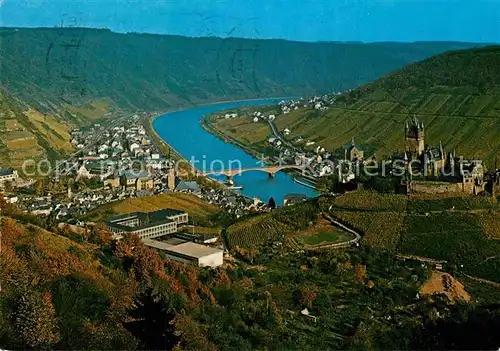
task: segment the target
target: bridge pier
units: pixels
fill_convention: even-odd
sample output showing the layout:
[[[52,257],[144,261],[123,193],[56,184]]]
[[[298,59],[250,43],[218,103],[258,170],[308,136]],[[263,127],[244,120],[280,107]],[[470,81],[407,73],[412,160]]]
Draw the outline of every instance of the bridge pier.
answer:
[[[304,167],[293,165],[276,165],[274,166],[260,167],[246,168],[235,170],[229,170],[225,171],[223,170],[219,171],[205,172],[200,172],[199,174],[204,176],[213,175],[224,175],[229,179],[227,180],[232,180],[232,177],[243,173],[249,171],[259,171],[266,172],[270,178],[275,178],[275,174],[283,170],[290,169],[303,169]]]

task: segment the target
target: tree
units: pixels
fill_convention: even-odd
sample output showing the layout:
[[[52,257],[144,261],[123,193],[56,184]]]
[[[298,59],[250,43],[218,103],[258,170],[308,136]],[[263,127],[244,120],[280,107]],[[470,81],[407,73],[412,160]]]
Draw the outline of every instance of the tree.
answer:
[[[259,254],[259,250],[255,245],[251,245],[248,249],[247,252],[246,257],[251,264],[253,264],[255,259]]]
[[[55,211],[51,213],[50,213],[48,217],[47,216],[46,224],[47,228],[51,230],[52,231],[56,231],[58,222]]]
[[[10,218],[2,218],[0,224],[0,236],[2,247],[1,246],[2,252],[13,250],[14,245],[14,241],[20,237],[24,234],[24,228],[16,223],[16,221]]]
[[[89,239],[91,243],[100,244],[109,244],[112,242],[113,236],[112,234],[104,224],[104,223],[100,222],[98,223],[92,227],[90,233],[90,237]]]
[[[181,340],[175,332],[173,324],[174,320],[174,314],[169,310],[165,301],[155,294],[152,289],[148,289],[138,296],[134,304],[135,308],[129,311],[129,315],[133,318],[124,324],[126,329],[135,337],[139,340],[139,349],[153,349],[161,350],[171,349]]]
[[[337,274],[345,278],[345,276],[349,274],[349,276],[351,271],[352,273],[352,269],[353,267],[350,261],[345,261],[347,262],[337,262],[335,270]]]
[[[0,212],[2,213],[6,210],[7,206],[7,204],[4,198],[3,193],[0,193]]]
[[[275,209],[276,208],[276,204],[274,198],[272,197],[271,196],[268,203],[268,207],[271,209]]]
[[[320,177],[317,182],[316,184],[316,188],[319,192],[324,193],[330,193],[332,190],[333,186],[333,182],[331,178],[332,177]]]
[[[366,274],[366,266],[361,264],[357,264],[355,268],[355,280],[360,283],[364,282],[364,281]]]
[[[323,193],[340,192],[342,189],[342,185],[339,178],[338,174],[332,174],[332,175],[321,177],[317,180],[316,186],[317,190]]]
[[[316,299],[317,295],[314,289],[307,286],[302,287],[302,288],[300,292],[300,302],[303,307],[304,305],[308,308],[312,308],[313,303]]]
[[[157,266],[161,263],[157,262],[160,260],[156,252],[148,247],[143,245],[136,247],[133,253],[133,267],[138,281],[145,283],[149,285],[151,281],[152,276],[155,274]]]
[[[4,190],[7,192],[12,192],[13,188],[13,183],[10,181],[6,181],[4,184]]]
[[[190,350],[200,350],[209,351],[218,349],[208,338],[209,333],[207,327],[199,323],[191,317],[183,313],[178,313],[173,321],[176,333],[180,338],[179,346],[183,349]]]
[[[131,235],[126,235],[120,240],[115,243],[114,251],[114,255],[118,258],[130,258],[133,256],[132,252],[134,247],[142,245],[139,237],[135,234]]]
[[[39,179],[35,184],[35,192],[37,196],[44,196],[45,194],[45,180],[43,179]]]
[[[47,348],[57,343],[60,339],[54,307],[52,301],[52,295],[48,292],[41,294],[31,291],[27,291],[20,297],[15,315],[14,322],[17,333],[25,345],[36,348]]]

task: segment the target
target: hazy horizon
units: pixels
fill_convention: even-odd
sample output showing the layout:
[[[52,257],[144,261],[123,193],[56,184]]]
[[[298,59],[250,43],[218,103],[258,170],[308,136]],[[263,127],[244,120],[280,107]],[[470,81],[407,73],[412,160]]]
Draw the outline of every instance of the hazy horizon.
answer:
[[[474,3],[465,0],[443,1],[436,0],[426,1],[387,1],[369,0],[355,1],[339,0],[335,1],[259,0],[245,2],[234,0],[211,2],[207,0],[192,0],[183,2],[139,0],[109,0],[101,2],[90,0],[75,1],[63,0],[4,0],[0,8],[1,25],[7,27],[36,28],[40,27],[71,26],[106,29],[121,33],[133,32],[155,34],[178,35],[190,37],[228,37],[264,39],[280,39],[304,42],[361,42],[366,43],[389,42],[430,42],[437,41],[483,43],[500,43],[500,1],[481,1]]]
[[[119,31],[104,27],[76,26],[61,26],[64,28],[79,28],[95,30],[108,30],[114,33],[121,34],[139,34],[165,36],[176,36],[190,38],[219,38],[224,39],[228,38],[252,40],[270,40],[306,43],[325,43],[354,44],[379,44],[388,43],[401,44],[424,43],[465,43],[491,45],[500,45],[500,41],[496,42],[460,41],[461,40],[426,40],[404,41],[389,40],[371,41],[358,41],[324,40],[310,41],[293,39],[279,38],[255,38],[235,36],[227,37],[227,36],[205,35],[197,35],[199,36],[184,34],[162,33],[157,33],[133,31]],[[2,25],[0,28],[11,29],[56,29],[62,27],[57,25],[51,26],[6,26]]]

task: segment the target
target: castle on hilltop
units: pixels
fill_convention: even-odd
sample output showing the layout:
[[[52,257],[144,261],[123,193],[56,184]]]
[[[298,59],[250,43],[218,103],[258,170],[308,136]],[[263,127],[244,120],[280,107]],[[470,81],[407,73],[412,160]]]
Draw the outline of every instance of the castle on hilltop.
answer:
[[[417,117],[413,116],[406,121],[405,126],[405,153],[404,158],[406,162],[415,161],[420,161],[421,168],[420,171],[424,171],[423,167],[427,167],[426,174],[433,174],[437,175],[446,165],[449,171],[450,170],[455,168],[455,152],[446,154],[441,141],[438,148],[429,148],[425,143],[425,135],[424,124],[418,121]]]
[[[415,174],[423,174],[428,178],[430,177],[443,183],[443,191],[456,191],[477,194],[484,191],[484,177],[485,171],[481,160],[466,160],[462,158],[457,158],[455,151],[451,152],[445,152],[441,141],[438,147],[430,148],[425,144],[425,133],[424,124],[418,120],[416,116],[411,116],[405,123],[404,129],[405,141],[405,150],[404,154],[395,155],[395,159],[403,157],[406,171],[410,177]],[[420,191],[424,191],[427,186],[431,186],[430,182],[419,182]],[[440,189],[433,183],[431,189],[434,193]],[[413,182],[413,186],[411,190],[416,190],[416,182]]]
[[[406,158],[411,159],[415,158],[419,158],[425,151],[425,137],[424,124],[419,122],[415,116],[406,122],[405,127],[405,139],[406,143],[405,148]]]

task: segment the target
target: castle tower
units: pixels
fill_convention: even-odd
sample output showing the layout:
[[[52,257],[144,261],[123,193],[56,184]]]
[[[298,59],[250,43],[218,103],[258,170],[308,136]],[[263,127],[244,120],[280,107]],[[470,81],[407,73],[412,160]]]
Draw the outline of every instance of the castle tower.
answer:
[[[404,168],[407,172],[408,171],[409,161],[408,154],[405,150],[404,157]]]
[[[417,120],[416,116],[411,117],[413,118],[408,119],[405,125],[405,141],[406,143],[405,150],[411,159],[417,158],[421,156],[425,151],[425,138],[424,125]]]
[[[453,171],[455,168],[455,158],[454,153],[453,155],[450,151],[449,155],[448,162],[449,169]]]

